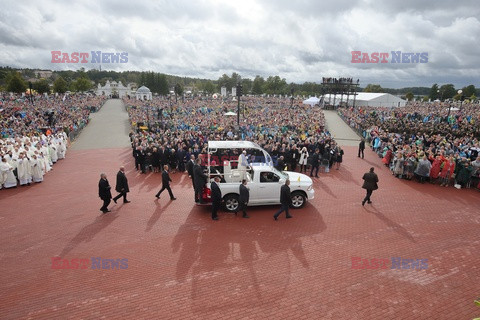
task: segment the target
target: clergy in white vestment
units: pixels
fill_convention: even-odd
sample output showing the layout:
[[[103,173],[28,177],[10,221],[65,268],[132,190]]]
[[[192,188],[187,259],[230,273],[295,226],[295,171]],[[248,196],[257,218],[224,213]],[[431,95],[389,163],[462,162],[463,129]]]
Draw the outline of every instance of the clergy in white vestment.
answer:
[[[57,150],[56,144],[53,138],[51,142],[49,142],[48,150],[49,148],[49,153],[52,163],[56,163],[58,161]]]
[[[58,148],[57,153],[58,159],[64,159],[65,157],[66,148],[64,142],[62,140],[58,139]]]
[[[25,154],[23,153],[22,152],[19,156],[17,167],[17,173],[20,184],[21,185],[27,185],[31,183],[32,182],[31,169],[30,162],[28,158],[26,158]]]
[[[17,185],[17,181],[15,176],[13,172],[13,167],[8,163],[6,158],[4,156],[0,164],[0,172],[1,176],[0,181],[4,188],[9,188],[16,187]]]
[[[42,167],[43,163],[42,162],[38,160],[37,156],[34,154],[31,159],[30,162],[33,182],[37,182],[35,183],[42,182],[43,180],[43,172]]]

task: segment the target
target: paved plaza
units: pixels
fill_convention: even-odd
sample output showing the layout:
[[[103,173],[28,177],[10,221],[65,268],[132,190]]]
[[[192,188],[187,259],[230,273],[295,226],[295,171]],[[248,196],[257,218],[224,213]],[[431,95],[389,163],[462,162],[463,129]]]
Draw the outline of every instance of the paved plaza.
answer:
[[[480,310],[473,302],[480,294],[480,193],[475,190],[460,190],[396,179],[374,153],[367,149],[365,159],[357,158],[357,142],[344,146],[344,161],[340,169],[320,174],[320,178],[314,179],[315,199],[299,210],[292,210],[293,219],[286,220],[284,214],[276,222],[272,217],[278,206],[249,208],[250,219],[221,212],[219,221],[211,221],[209,208],[194,205],[191,181],[184,173],[172,174],[172,188],[177,200],[172,202],[164,193],[159,201],[154,196],[161,186],[161,174],[143,174],[135,170],[131,149],[128,145],[128,125],[121,100],[109,100],[68,151],[66,159],[59,161],[41,184],[0,191],[0,319],[413,319],[471,319],[480,315]],[[99,211],[98,184],[100,172],[106,172],[111,185],[115,186],[115,175],[121,165],[125,165],[130,187],[129,204],[111,204],[111,212],[104,215]],[[379,177],[379,189],[373,193],[372,204],[360,205],[364,195],[361,176],[373,166]],[[423,269],[395,268],[391,258],[427,260]],[[127,265],[112,268],[111,264],[96,265],[91,259],[127,259]],[[71,268],[74,259],[88,260],[88,268],[67,269],[51,268],[67,262]],[[335,136],[351,139],[350,133],[335,132]],[[387,259],[386,268],[371,259]]]

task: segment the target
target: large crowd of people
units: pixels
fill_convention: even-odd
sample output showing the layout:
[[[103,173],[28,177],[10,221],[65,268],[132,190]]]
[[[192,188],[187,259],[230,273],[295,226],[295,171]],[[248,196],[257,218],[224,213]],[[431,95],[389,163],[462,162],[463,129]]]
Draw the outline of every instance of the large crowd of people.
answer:
[[[139,101],[131,99],[124,99],[133,129],[130,135],[133,151],[137,168],[143,172],[149,169],[157,173],[166,163],[174,170],[184,171],[187,163],[191,157],[198,158],[207,152],[207,141],[212,140],[247,140],[255,142],[262,147],[271,155],[276,166],[282,169],[307,171],[307,163],[315,167],[323,167],[328,171],[334,164],[342,161],[343,152],[325,129],[325,118],[319,106],[312,107],[287,98],[253,97],[241,97],[240,125],[237,127],[237,101],[232,101],[197,98],[177,101],[157,98],[151,101]],[[238,157],[242,150],[232,150],[230,156]],[[229,116],[229,111],[235,115]],[[314,157],[317,149],[318,156]]]
[[[366,140],[371,144],[372,150],[378,154],[384,164],[389,167],[394,175],[403,179],[415,179],[421,182],[429,181],[445,187],[452,186],[457,188],[468,187],[480,188],[480,105],[467,103],[453,108],[447,103],[436,102],[432,103],[413,103],[401,108],[354,107],[338,109],[338,113],[349,125],[363,135]]]
[[[42,182],[45,174],[50,171],[57,161],[65,158],[70,136],[75,134],[88,124],[90,112],[99,109],[105,101],[104,97],[67,95],[55,97],[37,97],[33,100],[11,96],[4,96],[0,101],[0,188],[9,188],[28,185]]]

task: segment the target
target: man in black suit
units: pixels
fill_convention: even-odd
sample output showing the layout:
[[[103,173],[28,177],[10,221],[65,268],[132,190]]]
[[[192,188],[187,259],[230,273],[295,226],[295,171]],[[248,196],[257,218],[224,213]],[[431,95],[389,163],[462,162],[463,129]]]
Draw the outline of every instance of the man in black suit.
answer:
[[[136,150],[135,151],[135,158],[139,165],[141,170],[142,174],[146,174],[145,161],[146,156],[145,152],[141,146],[138,146]]]
[[[194,170],[194,180],[193,178],[196,197],[195,199],[201,204],[204,204],[202,196],[203,190],[203,189],[208,179],[207,175],[203,173],[203,170],[201,166],[201,159],[197,157],[196,162],[196,163],[193,170]]]
[[[174,196],[170,187],[171,178],[169,176],[168,169],[168,165],[164,165],[164,169],[162,172],[162,187],[158,193],[154,196],[158,199],[160,198],[160,195],[166,188],[169,193],[171,201],[172,200],[176,200],[176,198]]]
[[[285,211],[287,220],[288,218],[292,218],[292,217],[289,213],[289,207],[291,204],[291,197],[289,185],[291,181],[287,179],[284,184],[281,188],[280,198],[281,206],[280,210],[276,213],[274,215],[274,219],[277,220],[279,215],[284,211]]]
[[[366,195],[363,201],[362,202],[362,206],[364,206],[365,202],[372,203],[370,199],[371,196],[373,191],[378,189],[378,185],[377,184],[379,180],[378,181],[378,177],[375,172],[374,174],[374,169],[375,168],[371,167],[369,172],[364,174],[363,178],[364,182],[362,188],[366,189]]]
[[[105,173],[101,173],[101,178],[99,182],[99,196],[103,201],[103,206],[99,209],[104,213],[109,212],[111,211],[107,208],[111,201],[112,196],[110,190],[111,188],[108,181]]]
[[[315,168],[315,177],[319,178],[318,177],[318,174],[320,162],[320,155],[318,147],[315,151],[315,152],[312,157],[311,164],[311,170],[310,177],[313,177],[313,172]]]
[[[114,202],[117,203],[117,200],[121,197],[123,197],[123,203],[127,203],[131,202],[127,200],[126,196],[129,191],[128,181],[126,176],[124,172],[125,168],[122,166],[117,174],[116,182],[116,186],[115,190],[120,193],[115,197],[113,199]]]
[[[221,191],[218,184],[220,183],[220,179],[217,175],[211,184],[211,188],[212,208],[212,220],[217,220],[219,219],[217,213],[217,212],[221,205],[222,197]]]
[[[192,180],[192,185],[194,189],[195,198],[195,202],[199,201],[198,200],[197,195],[195,192],[194,172],[195,160],[195,156],[192,154],[190,157],[190,158],[186,165],[187,171],[189,176]]]
[[[284,156],[283,155],[278,158],[277,165],[275,167],[277,170],[282,171],[286,168],[285,167]]]
[[[360,144],[359,142],[358,157],[360,157],[360,154],[362,159],[364,158],[365,143],[365,139],[363,138],[362,138]]]
[[[246,186],[248,182],[244,179],[243,178],[242,183],[239,187],[239,206],[238,210],[242,210],[243,214],[243,218],[249,218],[249,217],[246,212],[246,210],[249,200],[249,190]]]

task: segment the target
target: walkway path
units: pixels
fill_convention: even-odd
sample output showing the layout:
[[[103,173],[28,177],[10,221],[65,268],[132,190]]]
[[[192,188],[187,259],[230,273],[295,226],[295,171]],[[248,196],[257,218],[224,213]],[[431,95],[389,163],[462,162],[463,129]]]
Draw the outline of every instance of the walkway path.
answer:
[[[88,125],[82,132],[76,141],[73,142],[71,149],[76,150],[113,148],[128,147],[130,146],[128,134],[130,129],[129,125],[128,114],[125,109],[123,102],[119,99],[109,99],[105,104],[100,111],[91,115],[91,121]]]
[[[339,145],[344,146],[358,146],[360,139],[356,132],[349,127],[338,115],[336,111],[330,110],[324,110],[326,125],[327,128]]]

